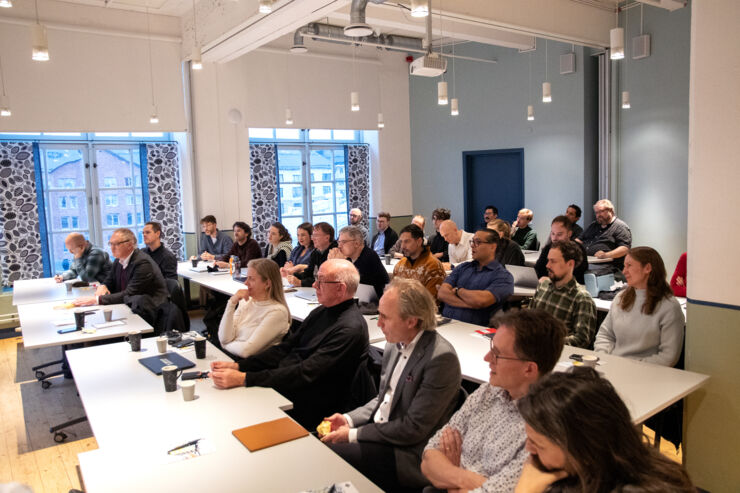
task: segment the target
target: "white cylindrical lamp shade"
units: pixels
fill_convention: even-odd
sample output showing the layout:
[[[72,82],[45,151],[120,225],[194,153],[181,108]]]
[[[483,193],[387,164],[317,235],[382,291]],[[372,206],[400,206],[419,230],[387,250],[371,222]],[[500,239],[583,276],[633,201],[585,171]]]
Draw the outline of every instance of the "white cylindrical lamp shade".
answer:
[[[532,121],[535,119],[534,116],[534,110],[532,105],[528,105],[527,108],[527,120]]]
[[[156,105],[152,105],[152,108],[150,118],[150,123],[153,124],[158,124],[159,122],[158,114]]]
[[[543,103],[548,103],[552,101],[551,88],[551,84],[548,82],[543,82],[542,87],[542,99]]]
[[[192,70],[201,70],[202,68],[201,50],[200,46],[196,44],[193,48],[191,59],[191,66]]]
[[[621,98],[622,102],[622,108],[624,109],[628,109],[631,107],[630,100],[630,96],[629,91],[623,91],[622,94]]]
[[[9,103],[8,97],[4,95],[0,95],[0,116],[4,117],[8,117],[11,116],[11,111]]]
[[[459,102],[457,98],[452,98],[450,103],[451,107],[451,115],[454,116],[458,116],[459,114]]]
[[[427,0],[411,0],[411,17],[425,17],[429,15],[429,10]]]
[[[293,114],[292,116],[292,111],[290,108],[286,108],[285,113],[285,124],[288,125],[293,125],[294,123]]]
[[[32,59],[36,61],[48,61],[49,59],[48,43],[46,29],[42,24],[34,24],[32,27]]]
[[[351,91],[351,111],[355,112],[360,111],[359,97],[359,93],[355,91]]]
[[[377,127],[380,129],[382,129],[385,127],[383,114],[382,113],[378,113]]]
[[[0,0],[0,8],[11,8],[13,5],[11,0]]]
[[[259,13],[266,14],[268,14],[272,12],[272,0],[260,0],[259,5]]]
[[[448,105],[448,86],[446,81],[439,81],[438,84],[438,101],[437,101],[439,105]]]
[[[623,59],[624,57],[624,32],[623,28],[616,27],[610,30],[610,58],[614,60]]]

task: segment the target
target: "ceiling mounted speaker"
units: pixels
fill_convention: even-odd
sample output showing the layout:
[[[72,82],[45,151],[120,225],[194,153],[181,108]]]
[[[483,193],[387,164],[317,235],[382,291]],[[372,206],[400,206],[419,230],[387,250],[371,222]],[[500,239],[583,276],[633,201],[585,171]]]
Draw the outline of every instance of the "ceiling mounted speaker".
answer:
[[[643,35],[632,38],[632,51],[631,53],[632,59],[640,59],[645,58],[650,56],[650,34],[645,34]]]
[[[572,74],[576,72],[576,57],[575,53],[568,53],[560,56],[560,75]]]

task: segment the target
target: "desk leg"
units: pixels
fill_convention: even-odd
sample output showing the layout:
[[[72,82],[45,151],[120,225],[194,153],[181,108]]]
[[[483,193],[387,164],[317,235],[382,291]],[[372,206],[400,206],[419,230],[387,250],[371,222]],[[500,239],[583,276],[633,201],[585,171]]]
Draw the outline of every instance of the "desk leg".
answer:
[[[184,293],[186,301],[186,308],[189,310],[193,309],[194,307],[192,303],[191,296],[191,288],[189,279],[185,278],[183,278]]]

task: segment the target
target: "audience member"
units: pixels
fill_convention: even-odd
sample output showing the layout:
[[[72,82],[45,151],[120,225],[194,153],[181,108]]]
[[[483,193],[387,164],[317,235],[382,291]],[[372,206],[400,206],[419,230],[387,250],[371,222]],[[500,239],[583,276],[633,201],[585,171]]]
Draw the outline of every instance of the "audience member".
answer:
[[[292,252],[292,237],[283,224],[279,222],[273,222],[268,231],[268,243],[264,251],[264,257],[272,260],[280,267],[284,266]]]
[[[568,329],[568,334],[564,343],[577,347],[590,348],[596,328],[596,305],[585,287],[577,283],[573,275],[574,265],[581,260],[582,252],[576,242],[565,240],[552,242],[549,249],[547,266],[548,278],[543,279],[539,284],[530,305],[531,309],[543,309],[564,323]]]
[[[362,231],[364,243],[368,246],[370,246],[370,239],[368,229],[363,224],[363,212],[358,208],[352,208],[349,212],[349,219],[350,225],[358,227]]]
[[[432,214],[433,223],[435,230],[435,234],[431,236],[428,240],[430,251],[434,257],[438,259],[442,262],[449,262],[448,244],[440,232],[440,226],[443,221],[450,219],[451,215],[449,209],[441,208],[436,208]]]
[[[404,278],[418,280],[429,292],[436,299],[438,290],[445,278],[446,274],[441,262],[431,254],[429,248],[423,245],[423,232],[419,226],[411,224],[401,229],[400,237],[403,252],[405,256],[395,265],[393,273],[394,278]]]
[[[321,265],[327,259],[329,251],[338,246],[334,238],[335,232],[331,224],[324,222],[318,222],[313,228],[312,238],[314,245],[314,249],[310,256],[309,261],[305,269],[287,277],[288,281],[295,286],[299,286],[308,287],[313,285],[315,277]]]
[[[377,219],[377,225],[378,231],[373,238],[371,243],[374,250],[379,256],[383,256],[388,253],[399,237],[396,232],[390,227],[390,221],[391,217],[389,213],[385,212],[379,212]]]
[[[290,314],[285,298],[279,269],[276,263],[266,258],[250,260],[247,267],[246,288],[239,290],[229,299],[218,330],[218,336],[222,348],[235,358],[245,358],[261,351],[266,348],[278,343],[287,332],[290,326]]]
[[[479,229],[483,229],[487,228],[489,223],[490,223],[498,218],[498,210],[495,206],[491,205],[487,205],[484,210],[484,221],[479,225]]]
[[[497,333],[491,340],[491,348],[484,358],[490,368],[490,379],[471,394],[460,409],[441,430],[437,431],[425,448],[421,468],[424,475],[440,490],[494,492],[513,491],[527,456],[525,426],[517,408],[517,401],[526,395],[530,386],[553,369],[561,354],[565,329],[562,323],[545,312],[533,309],[506,313],[500,320]]]
[[[438,299],[444,303],[443,315],[458,320],[475,324],[487,326],[492,315],[513,292],[514,287],[513,276],[499,263],[495,259],[498,241],[498,235],[495,231],[487,229],[477,230],[471,242],[473,261],[464,263],[457,266],[441,285],[438,294]]]
[[[599,330],[594,345],[595,350],[659,365],[674,366],[679,358],[683,343],[685,319],[680,305],[672,293],[670,287],[666,281],[666,271],[663,261],[658,252],[649,247],[635,247],[630,250],[625,259],[624,275],[629,287],[617,294],[612,303],[611,308]]]
[[[202,231],[200,238],[198,250],[202,260],[213,261],[215,257],[226,254],[232,247],[233,241],[228,235],[217,228],[216,218],[212,215],[207,215],[201,219],[200,223]]]
[[[303,271],[307,266],[310,260],[310,256],[314,249],[314,245],[311,236],[313,233],[313,228],[312,224],[308,222],[304,222],[297,227],[297,235],[298,245],[291,251],[290,259],[281,269],[282,275],[288,275]]]
[[[548,255],[553,242],[560,241],[574,240],[574,235],[572,228],[573,224],[567,216],[557,216],[552,220],[549,240],[541,250],[540,255],[534,266],[537,275],[540,279],[548,275],[547,267]],[[575,242],[582,254],[579,262],[576,263],[573,271],[577,282],[584,285],[584,275],[588,268],[588,262],[585,248],[581,242]]]
[[[670,283],[673,292],[676,297],[687,297],[687,254],[685,251],[680,257],[677,264]]]
[[[571,221],[573,234],[571,239],[575,240],[580,238],[583,232],[583,228],[576,222],[581,218],[582,212],[581,208],[577,204],[572,204],[567,207],[565,215]]]
[[[524,422],[527,436],[526,447],[531,456],[525,464],[515,492],[520,493],[567,492],[673,492],[692,493],[696,491],[682,466],[667,457],[644,440],[639,427],[634,425],[629,411],[610,382],[591,368],[576,368],[568,372],[553,372],[531,386],[528,393],[517,404]]]
[[[510,265],[525,266],[525,258],[522,250],[517,243],[511,241],[510,231],[511,231],[509,224],[505,221],[501,219],[496,219],[488,224],[488,228],[492,229],[498,233],[499,239],[496,256],[496,260],[503,265]]]
[[[369,342],[367,325],[353,298],[359,283],[359,274],[352,264],[346,260],[330,259],[321,265],[314,284],[318,300],[322,304],[308,315],[298,328],[291,332],[278,344],[237,362],[211,362],[211,377],[217,388],[248,386],[271,387],[291,401],[295,407],[288,413],[306,428],[314,428],[323,418],[334,412],[347,412],[368,401],[372,396],[368,391],[372,386],[367,368]]]
[[[164,278],[154,261],[146,254],[136,248],[137,244],[135,235],[130,229],[120,228],[114,231],[110,238],[109,244],[115,260],[106,278],[96,291],[95,296],[78,298],[74,302],[75,306],[106,305],[125,303],[152,326],[155,321],[157,308],[168,300],[169,296]]]
[[[396,258],[400,258],[404,256],[401,243],[400,234],[399,232],[399,238],[390,250],[389,253]],[[411,224],[417,225],[423,232],[425,227],[425,218],[420,215],[415,215],[412,219]],[[423,244],[426,245],[426,238],[423,238]]]
[[[536,233],[529,225],[533,218],[533,212],[528,209],[521,209],[518,213],[517,220],[515,223],[516,228],[512,236],[512,240],[520,246],[524,250],[537,250],[538,243]]]
[[[177,257],[164,246],[161,241],[161,223],[151,221],[146,223],[142,231],[143,240],[146,246],[143,251],[149,255],[159,267],[160,271],[165,279],[178,279],[177,268]]]
[[[456,223],[450,219],[442,222],[439,228],[440,233],[448,244],[448,248],[449,262],[454,265],[472,260],[472,255],[470,241],[473,237],[473,233],[466,232],[462,229],[458,229]]]
[[[380,300],[378,325],[386,336],[378,395],[364,405],[346,414],[334,414],[327,419],[331,424],[331,432],[322,439],[339,455],[385,491],[397,491],[403,488],[419,488],[429,483],[420,471],[421,454],[427,442],[434,432],[449,420],[457,403],[461,377],[460,365],[454,349],[449,342],[436,332],[436,301],[418,281],[394,277],[393,282]]]
[[[597,201],[593,208],[596,218],[582,234],[581,239],[588,254],[600,258],[608,258],[615,259],[610,263],[592,265],[590,269],[598,272],[610,272],[621,270],[624,265],[624,257],[631,246],[632,238],[629,226],[623,221],[616,217],[613,204],[607,198]]]
[[[80,233],[70,233],[65,240],[65,245],[68,251],[72,254],[74,259],[72,264],[67,271],[54,277],[57,282],[74,279],[79,277],[82,281],[89,282],[101,282],[106,279],[111,268],[112,264],[108,254],[103,250],[94,246]]]
[[[382,297],[385,286],[389,281],[389,276],[377,254],[371,249],[365,245],[362,235],[362,231],[355,226],[346,226],[340,230],[338,243],[338,247],[329,251],[328,258],[333,259],[346,259],[353,263],[360,275],[360,284],[368,285],[374,288],[378,298]]]
[[[229,265],[228,261],[231,256],[237,256],[240,262],[240,266],[246,266],[251,259],[263,257],[258,242],[252,238],[252,230],[249,225],[241,221],[237,221],[232,225],[235,240],[227,253],[223,255],[215,257],[216,265],[221,268],[227,268]]]

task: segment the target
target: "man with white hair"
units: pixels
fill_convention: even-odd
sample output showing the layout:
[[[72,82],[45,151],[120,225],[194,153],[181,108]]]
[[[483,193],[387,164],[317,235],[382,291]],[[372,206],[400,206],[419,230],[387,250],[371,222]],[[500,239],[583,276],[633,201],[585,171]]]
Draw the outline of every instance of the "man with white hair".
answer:
[[[271,387],[293,402],[294,408],[289,414],[306,428],[313,428],[332,412],[345,412],[367,402],[372,396],[370,376],[367,370],[367,362],[369,345],[367,325],[353,298],[359,284],[359,273],[349,261],[341,259],[329,259],[322,264],[315,279],[314,286],[320,306],[313,310],[298,328],[287,335],[281,343],[237,362],[216,361],[211,364],[211,377],[218,388],[229,388],[241,386]]]
[[[56,282],[61,282],[79,277],[82,281],[91,282],[101,282],[105,280],[111,268],[111,261],[107,253],[101,249],[91,244],[82,234],[75,232],[68,235],[65,240],[65,245],[68,251],[73,255],[74,259],[72,264],[66,272],[55,276]]]
[[[594,204],[593,208],[596,218],[583,233],[581,237],[582,242],[588,254],[603,259],[608,258],[615,259],[610,264],[596,264],[603,270],[621,271],[624,266],[624,259],[631,245],[632,239],[630,227],[615,215],[615,211],[612,202],[606,199],[601,199]],[[595,270],[593,265],[590,270]]]
[[[357,208],[352,208],[349,212],[349,217],[350,225],[358,227],[362,231],[363,239],[364,243],[368,246],[370,245],[369,241],[370,239],[368,229],[362,224],[363,216],[361,209]]]

